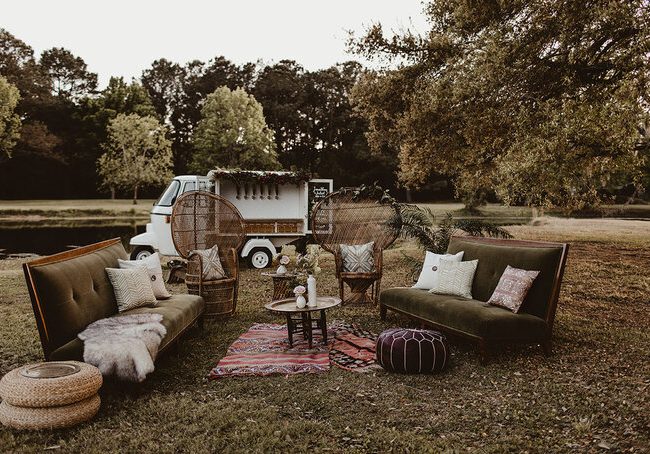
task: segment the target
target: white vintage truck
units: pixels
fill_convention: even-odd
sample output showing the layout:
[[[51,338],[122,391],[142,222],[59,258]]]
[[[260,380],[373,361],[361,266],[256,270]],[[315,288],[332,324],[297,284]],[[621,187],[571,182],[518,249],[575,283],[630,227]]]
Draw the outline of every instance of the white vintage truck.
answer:
[[[145,233],[134,236],[130,241],[132,259],[142,259],[157,251],[162,255],[179,256],[172,242],[170,224],[173,205],[180,194],[195,190],[206,190],[222,196],[235,205],[243,216],[248,238],[240,252],[240,256],[247,261],[252,267],[260,269],[270,265],[273,257],[282,246],[300,239],[311,233],[310,222],[310,212],[315,203],[330,193],[333,188],[333,180],[300,178],[298,174],[287,172],[248,171],[228,171],[220,170],[209,172],[207,176],[191,175],[176,176],[151,209],[151,221],[147,223]]]

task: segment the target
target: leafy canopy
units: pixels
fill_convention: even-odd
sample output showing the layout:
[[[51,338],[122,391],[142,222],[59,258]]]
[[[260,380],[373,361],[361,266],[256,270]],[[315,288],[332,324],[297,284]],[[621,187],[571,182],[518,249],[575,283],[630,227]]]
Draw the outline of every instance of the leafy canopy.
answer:
[[[364,55],[398,65],[398,69],[387,69],[367,74],[353,93],[357,108],[369,121],[369,143],[376,151],[389,146],[399,155],[401,180],[406,186],[419,187],[438,171],[455,178],[457,191],[471,206],[482,202],[493,189],[507,203],[579,208],[600,202],[602,187],[621,174],[634,181],[644,161],[634,147],[639,138],[637,126],[648,106],[647,94],[650,17],[646,0],[619,0],[604,2],[581,0],[553,0],[537,2],[519,0],[478,2],[435,0],[425,6],[432,29],[424,36],[408,32],[391,37],[385,36],[380,24],[373,26],[363,38],[351,41],[351,48]]]
[[[16,107],[20,98],[19,90],[13,84],[9,83],[5,77],[0,76],[0,158],[3,155],[10,156],[11,149],[14,147],[20,135],[21,122],[19,117],[15,112]]]
[[[171,143],[166,137],[166,128],[155,118],[150,116],[142,117],[136,114],[119,114],[108,124],[108,137],[104,147],[105,153],[98,159],[98,172],[105,187],[115,187],[133,190],[134,200],[136,204],[138,188],[149,185],[161,185],[167,183],[173,176]]]
[[[273,138],[273,131],[268,128],[263,114],[262,107],[253,97],[240,88],[232,90],[224,86],[218,88],[208,96],[201,111],[202,118],[197,127],[193,140],[196,149],[191,166],[193,171],[204,174],[217,167],[265,170],[272,170],[280,168]]]

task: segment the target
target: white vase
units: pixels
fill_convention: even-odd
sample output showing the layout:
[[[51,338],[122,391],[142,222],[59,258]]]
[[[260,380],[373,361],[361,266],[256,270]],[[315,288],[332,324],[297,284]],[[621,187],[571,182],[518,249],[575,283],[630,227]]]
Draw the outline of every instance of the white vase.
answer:
[[[301,309],[305,307],[306,305],[306,301],[304,296],[302,295],[298,295],[296,299],[296,304],[297,308]]]
[[[287,273],[287,269],[285,265],[281,265],[277,268],[276,273],[277,274],[282,275]]]
[[[317,301],[316,280],[313,275],[309,275],[307,280],[308,298],[308,303],[307,303],[309,307],[317,307]]]

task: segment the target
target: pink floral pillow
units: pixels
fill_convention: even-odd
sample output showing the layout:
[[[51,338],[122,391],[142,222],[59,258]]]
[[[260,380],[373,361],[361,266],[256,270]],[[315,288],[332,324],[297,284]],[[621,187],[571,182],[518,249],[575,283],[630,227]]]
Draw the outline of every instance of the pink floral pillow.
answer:
[[[517,314],[521,306],[539,271],[529,271],[507,266],[500,279],[498,284],[488,302],[489,304],[506,308]]]

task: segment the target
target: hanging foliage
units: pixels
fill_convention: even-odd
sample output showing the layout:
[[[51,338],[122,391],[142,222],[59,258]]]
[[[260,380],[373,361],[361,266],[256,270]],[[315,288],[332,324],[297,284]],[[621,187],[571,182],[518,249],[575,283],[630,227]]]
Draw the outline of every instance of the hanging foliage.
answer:
[[[292,172],[286,172],[280,173],[272,171],[252,171],[236,169],[230,170],[216,169],[211,172],[212,179],[229,179],[234,182],[238,188],[248,184],[272,185],[279,186],[289,184],[298,184],[309,181],[312,176],[307,172],[302,171]]]

